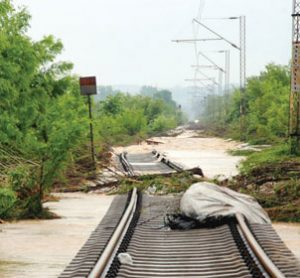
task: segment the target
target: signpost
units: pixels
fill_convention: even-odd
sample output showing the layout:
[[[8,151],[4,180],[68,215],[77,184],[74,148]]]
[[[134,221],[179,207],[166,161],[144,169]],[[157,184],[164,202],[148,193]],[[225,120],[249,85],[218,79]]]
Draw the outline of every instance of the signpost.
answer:
[[[92,120],[93,120],[92,116],[91,99],[91,95],[95,95],[97,94],[97,90],[96,77],[92,76],[93,77],[81,77],[80,80],[80,87],[81,95],[87,96],[88,98],[89,115],[90,121],[90,134],[91,150],[92,160],[95,168],[96,168],[95,153],[94,142],[93,129],[93,125]]]

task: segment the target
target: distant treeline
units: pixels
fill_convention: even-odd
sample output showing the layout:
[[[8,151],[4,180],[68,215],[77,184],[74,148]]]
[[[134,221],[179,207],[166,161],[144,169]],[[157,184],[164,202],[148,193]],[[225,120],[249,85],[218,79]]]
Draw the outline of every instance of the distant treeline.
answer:
[[[54,184],[63,183],[68,184],[70,177],[80,177],[89,172],[89,123],[86,99],[79,92],[78,77],[71,75],[72,64],[65,62],[56,62],[56,57],[62,52],[63,44],[52,36],[46,36],[40,41],[34,41],[26,34],[29,27],[30,16],[25,9],[15,9],[11,0],[2,0],[0,4],[0,101],[0,218],[24,218],[45,217],[44,211],[42,207],[43,193],[52,188]],[[101,153],[104,145],[128,143],[154,133],[163,131],[175,127],[184,121],[183,116],[173,100],[171,92],[167,91],[157,91],[151,96],[131,96],[119,92],[93,104],[95,127],[95,136],[97,155]]]
[[[246,89],[244,94],[245,116],[243,123],[244,126],[242,138],[253,143],[272,143],[279,142],[286,138],[288,131],[289,107],[290,77],[290,70],[288,66],[269,64],[259,76],[254,76],[248,79]],[[210,94],[203,100],[204,111],[201,116],[202,122],[213,130],[226,135],[237,139],[241,138],[240,129],[240,91],[237,89],[230,93],[221,96]]]
[[[168,91],[160,91],[152,97],[140,95],[133,96],[128,94],[118,93],[112,96],[108,96],[105,100],[96,104],[97,114],[95,121],[100,138],[100,141],[112,144],[129,143],[134,138],[140,139],[152,134],[159,133],[174,128],[179,125],[184,123],[185,119],[183,114],[172,99],[172,94]]]

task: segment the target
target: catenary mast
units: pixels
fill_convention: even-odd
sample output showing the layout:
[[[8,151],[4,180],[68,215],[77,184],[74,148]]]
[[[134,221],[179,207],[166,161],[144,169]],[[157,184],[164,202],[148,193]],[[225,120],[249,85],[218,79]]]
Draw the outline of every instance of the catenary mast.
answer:
[[[292,16],[293,20],[292,58],[292,69],[291,73],[292,75],[291,82],[290,105],[290,114],[289,131],[291,139],[291,152],[294,154],[300,154],[300,0],[293,0],[293,12]]]

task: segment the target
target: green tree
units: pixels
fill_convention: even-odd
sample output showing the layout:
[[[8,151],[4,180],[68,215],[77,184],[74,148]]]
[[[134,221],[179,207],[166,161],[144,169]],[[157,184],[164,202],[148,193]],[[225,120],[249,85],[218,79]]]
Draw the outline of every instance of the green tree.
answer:
[[[272,64],[268,64],[266,68],[259,76],[255,76],[248,79],[245,95],[246,115],[245,119],[246,125],[246,138],[252,142],[257,143],[269,143],[279,141],[286,137],[288,128],[289,90],[290,92],[290,72],[288,67]],[[206,124],[218,128],[226,126],[226,130],[229,135],[239,139],[240,94],[239,90],[234,90],[231,94],[221,97],[209,95],[206,100],[203,120]]]
[[[24,214],[34,217],[42,212],[42,194],[44,189],[51,186],[58,175],[66,166],[69,157],[72,153],[85,138],[87,131],[87,123],[84,102],[79,93],[77,81],[70,76],[71,64],[62,62],[55,63],[56,56],[62,52],[63,44],[52,36],[48,36],[37,42],[32,41],[26,34],[29,27],[30,16],[25,9],[16,10],[10,1],[0,1],[0,24],[1,28],[0,43],[0,95],[1,99],[0,108],[1,113],[0,128],[1,147],[5,154],[0,156],[4,174],[8,176],[1,185],[7,188],[11,187],[15,191],[18,198],[18,203]],[[14,156],[19,162],[15,164],[10,163],[7,154],[11,151],[15,152]]]

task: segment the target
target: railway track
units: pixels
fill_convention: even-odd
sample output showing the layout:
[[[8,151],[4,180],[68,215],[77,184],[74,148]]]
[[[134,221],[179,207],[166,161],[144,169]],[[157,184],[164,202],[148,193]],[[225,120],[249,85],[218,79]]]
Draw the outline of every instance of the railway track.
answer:
[[[126,209],[122,213],[123,217],[119,217],[117,225],[110,223],[109,227],[104,227],[112,216],[112,211],[120,216],[120,212],[117,208],[121,201],[124,205],[124,197],[113,203],[109,218],[104,219],[103,231],[98,234],[98,238],[93,235],[86,245],[60,277],[128,277],[132,278],[141,277],[231,277],[300,277],[300,267],[298,262],[280,240],[270,225],[248,225],[241,215],[237,215],[237,221],[230,222],[218,227],[189,230],[187,231],[171,230],[164,225],[164,213],[173,213],[179,206],[179,197],[153,197],[139,194],[134,190],[127,201]],[[134,264],[119,264],[118,254],[127,252],[132,258]]]
[[[168,175],[173,173],[186,171],[204,177],[202,170],[198,167],[192,168],[186,168],[182,165],[170,160],[162,153],[158,152],[155,150],[150,153],[127,154],[126,152],[120,155],[120,163],[123,169],[128,176],[159,175]]]
[[[170,174],[182,171],[183,167],[169,160],[160,153],[156,151],[151,152],[153,153],[146,153],[132,154],[122,153],[120,156],[120,160],[123,167],[126,172],[128,176],[139,176],[149,174],[147,175],[156,174],[161,174],[159,175]]]
[[[128,196],[119,196],[115,198],[106,216],[74,259],[62,274],[60,278],[79,277],[126,277],[130,278],[149,277],[205,277],[209,278],[262,277],[272,277],[276,278],[287,277],[300,277],[300,266],[298,261],[286,247],[269,224],[248,224],[242,215],[237,214],[235,220],[231,220],[220,226],[189,230],[172,230],[165,225],[165,215],[177,212],[179,207],[180,197],[176,196],[152,196],[139,193],[135,188]],[[118,257],[120,253],[128,253],[132,259],[132,263],[120,263]]]

